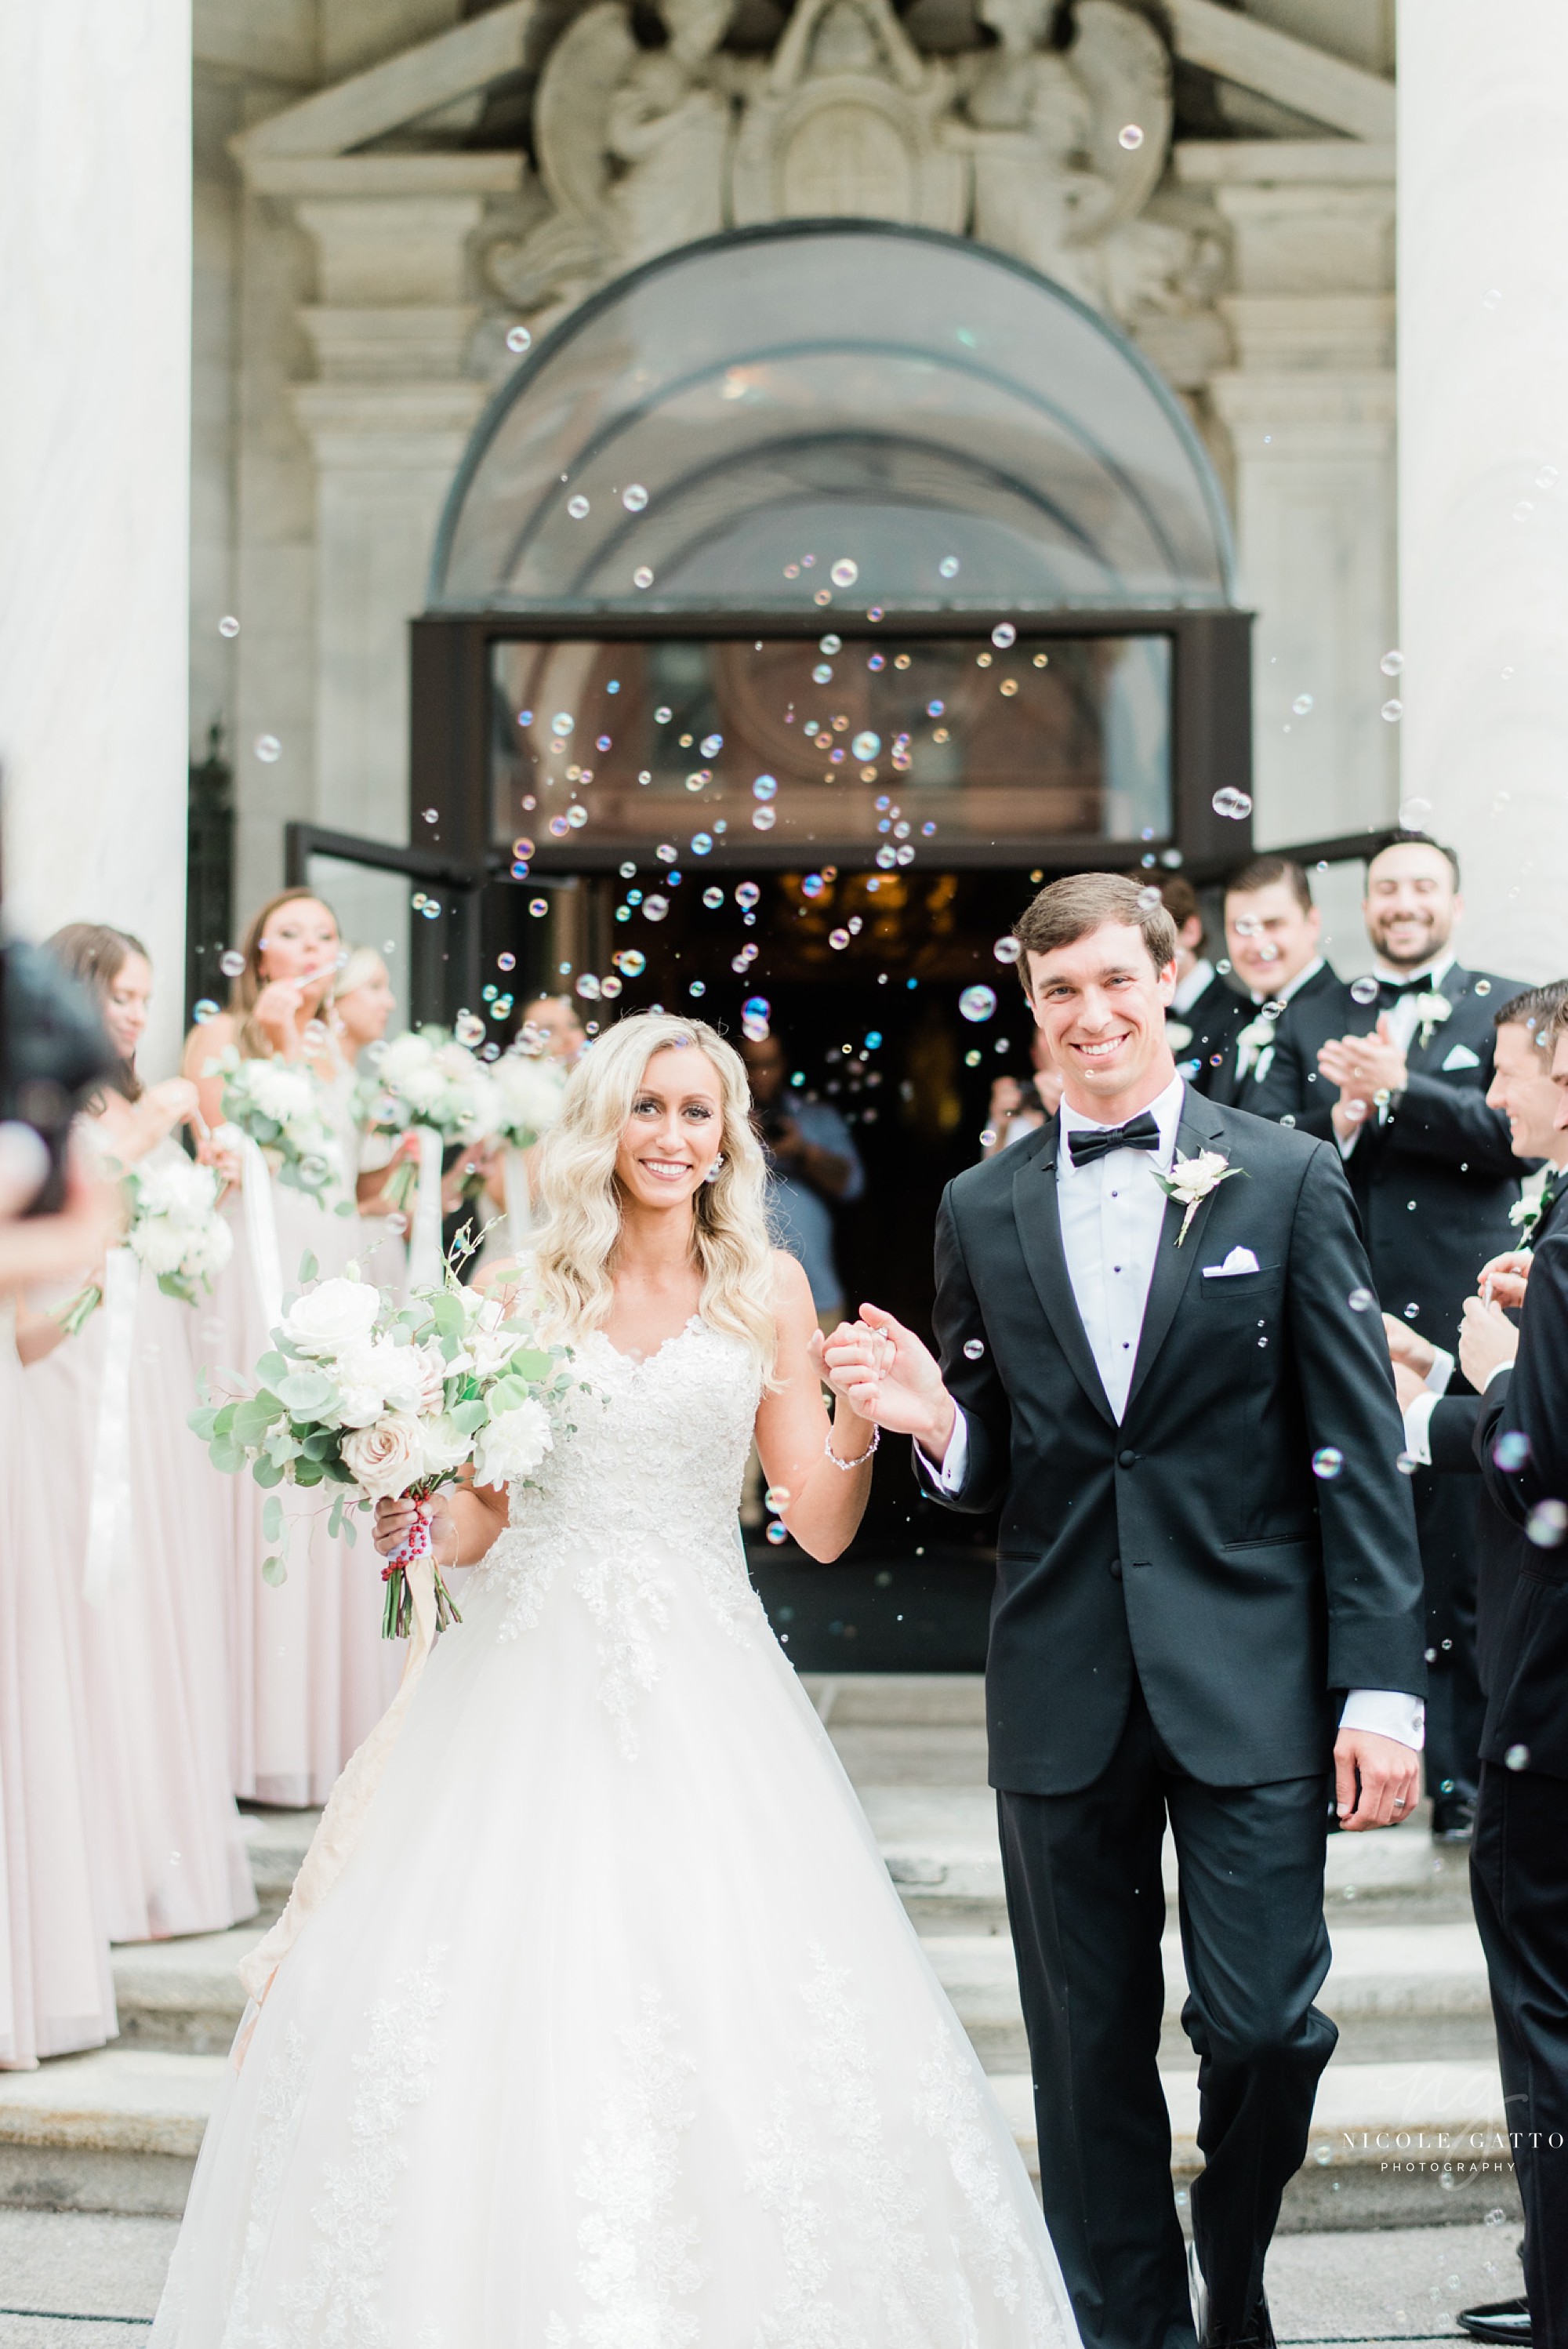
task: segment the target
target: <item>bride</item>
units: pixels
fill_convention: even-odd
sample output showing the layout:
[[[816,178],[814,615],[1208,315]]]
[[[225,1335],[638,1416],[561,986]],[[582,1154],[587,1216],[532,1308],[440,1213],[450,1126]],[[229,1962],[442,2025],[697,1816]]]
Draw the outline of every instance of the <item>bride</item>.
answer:
[[[843,1550],[864,1511],[875,1433],[841,1400],[830,1424],[821,1400],[815,1316],[803,1272],[767,1242],[763,1165],[738,1055],[705,1024],[655,1012],[620,1021],[574,1071],[539,1170],[546,1220],[514,1280],[572,1345],[589,1392],[531,1483],[455,1493],[444,1547],[480,1568],[430,1661],[346,1867],[277,1971],[207,2136],[152,2342],[163,2349],[1076,2349],[1077,2333],[1044,2222],[1003,2116],[904,1917],[848,1781],[748,1581],[736,1513],[752,1434],[793,1537],[819,1560]],[[406,1501],[378,1506],[377,1548],[397,1547],[413,1516]]]

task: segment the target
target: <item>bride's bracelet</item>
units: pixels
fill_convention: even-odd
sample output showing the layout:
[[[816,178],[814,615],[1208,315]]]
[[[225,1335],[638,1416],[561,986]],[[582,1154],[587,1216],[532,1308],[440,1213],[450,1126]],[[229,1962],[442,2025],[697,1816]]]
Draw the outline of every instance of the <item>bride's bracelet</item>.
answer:
[[[830,1431],[824,1443],[824,1455],[839,1470],[848,1473],[870,1462],[880,1446],[881,1427],[872,1423],[871,1441],[866,1450],[855,1459],[846,1460],[838,1455],[831,1447]]]

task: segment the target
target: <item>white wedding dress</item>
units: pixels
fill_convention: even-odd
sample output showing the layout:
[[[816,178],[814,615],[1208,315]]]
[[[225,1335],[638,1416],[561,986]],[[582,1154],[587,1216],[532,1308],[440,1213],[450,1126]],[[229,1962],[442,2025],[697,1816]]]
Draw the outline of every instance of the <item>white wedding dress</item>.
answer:
[[[1078,2338],[1044,2222],[1010,2133],[907,1920],[838,1759],[747,1580],[735,1516],[759,1389],[747,1350],[696,1320],[643,1363],[591,1337],[577,1358],[591,1390],[532,1486],[513,1488],[511,1524],[463,1594],[465,1621],[438,1642],[346,1868],[282,1965],[206,2140],[152,2342],[162,2349],[1066,2349]]]

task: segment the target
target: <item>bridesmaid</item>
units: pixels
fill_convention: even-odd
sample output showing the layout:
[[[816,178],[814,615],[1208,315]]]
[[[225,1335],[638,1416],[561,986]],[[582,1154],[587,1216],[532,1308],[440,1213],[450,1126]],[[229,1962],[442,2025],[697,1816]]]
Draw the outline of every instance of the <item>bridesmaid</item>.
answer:
[[[410,1147],[408,1138],[362,1133],[356,1138],[358,1208],[369,1236],[362,1256],[366,1273],[380,1286],[402,1295],[407,1280],[406,1220],[384,1195],[387,1175]],[[373,947],[353,947],[337,974],[329,997],[331,1021],[340,1051],[356,1072],[367,1048],[382,1041],[397,1002],[385,960]]]
[[[230,1660],[234,1791],[243,1798],[292,1808],[323,1803],[346,1760],[384,1710],[396,1664],[380,1641],[381,1590],[376,1559],[363,1537],[355,1548],[325,1533],[326,1510],[317,1493],[279,1488],[291,1529],[285,1582],[272,1588],[262,1579],[262,1563],[274,1550],[262,1531],[263,1493],[249,1477],[225,1478],[232,1583]],[[184,1071],[197,1084],[202,1119],[212,1133],[223,1123],[218,1054],[232,1044],[243,1059],[278,1058],[311,1071],[334,1135],[341,1183],[353,1197],[358,1143],[352,1101],[353,1075],[327,1025],[330,995],[343,949],[332,909],[299,887],[269,900],[248,926],[228,1010],[195,1028],[187,1042]],[[285,1290],[295,1286],[307,1254],[324,1278],[340,1272],[365,1249],[360,1221],[273,1177],[269,1188]],[[236,1183],[232,1208],[236,1247],[215,1299],[208,1364],[249,1375],[271,1341]]]
[[[229,1784],[221,1495],[186,1421],[196,1402],[195,1314],[142,1274],[130,1332],[129,1491],[121,1508],[120,1550],[106,1587],[88,1592],[88,1534],[109,1319],[103,1307],[29,1374],[36,1415],[44,1424],[77,1624],[87,1703],[86,1762],[91,1803],[101,1824],[105,1914],[110,1940],[137,1941],[225,1929],[257,1909],[242,1828]],[[152,991],[152,970],[139,941],[113,928],[78,922],[47,942],[57,961],[96,995],[119,1069],[81,1122],[98,1160],[113,1172],[181,1154],[171,1131],[196,1111],[196,1088],[181,1079],[145,1088],[134,1066]]]

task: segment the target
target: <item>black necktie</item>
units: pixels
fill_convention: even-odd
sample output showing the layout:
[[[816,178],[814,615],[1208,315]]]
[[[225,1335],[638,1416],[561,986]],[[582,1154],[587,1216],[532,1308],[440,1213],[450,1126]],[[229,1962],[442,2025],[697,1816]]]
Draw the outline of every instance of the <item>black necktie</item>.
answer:
[[[1145,1112],[1123,1125],[1109,1128],[1070,1128],[1068,1143],[1074,1166],[1088,1164],[1106,1154],[1124,1148],[1155,1151],[1161,1146],[1158,1123],[1151,1112]]]

